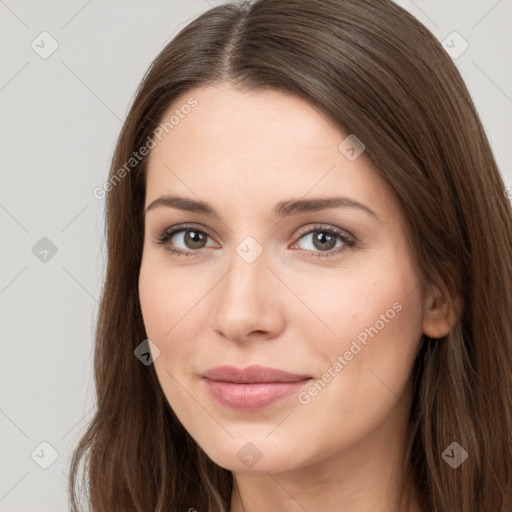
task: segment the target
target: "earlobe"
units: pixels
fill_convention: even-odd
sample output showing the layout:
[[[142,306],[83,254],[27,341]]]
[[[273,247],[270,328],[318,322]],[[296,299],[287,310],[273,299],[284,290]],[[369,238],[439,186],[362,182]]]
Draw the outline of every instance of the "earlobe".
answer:
[[[426,297],[423,321],[423,333],[430,338],[442,338],[448,334],[459,319],[462,309],[462,298],[458,295],[453,299],[454,303],[452,307],[446,295],[436,286],[434,292]]]

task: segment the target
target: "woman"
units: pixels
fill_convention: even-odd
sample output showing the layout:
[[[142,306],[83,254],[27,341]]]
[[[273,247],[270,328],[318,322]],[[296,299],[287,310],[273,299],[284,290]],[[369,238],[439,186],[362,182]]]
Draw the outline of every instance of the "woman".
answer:
[[[109,177],[106,215],[108,266],[97,329],[95,369],[99,408],[73,456],[70,491],[73,510],[78,510],[77,487],[80,463],[85,461],[90,511],[281,511],[316,510],[510,512],[512,503],[512,214],[502,181],[478,115],[458,71],[435,38],[407,12],[391,2],[379,0],[260,0],[213,8],[185,27],[154,61],[141,84],[119,138]]]

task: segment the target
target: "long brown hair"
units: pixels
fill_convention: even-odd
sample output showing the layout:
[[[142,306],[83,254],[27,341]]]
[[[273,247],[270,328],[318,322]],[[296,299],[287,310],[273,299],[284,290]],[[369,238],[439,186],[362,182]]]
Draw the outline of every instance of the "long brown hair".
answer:
[[[411,251],[426,289],[435,284],[443,288],[449,301],[457,294],[463,299],[463,311],[449,335],[435,341],[424,335],[415,363],[408,444],[408,477],[421,491],[424,511],[509,512],[512,508],[512,211],[501,177],[474,104],[457,69],[434,36],[408,12],[388,0],[259,0],[213,7],[186,26],[157,56],[141,83],[119,137],[112,164],[106,202],[107,267],[96,331],[94,367],[98,409],[72,455],[69,490],[73,512],[79,510],[79,469],[84,461],[82,485],[87,486],[88,509],[94,512],[162,512],[194,510],[228,511],[233,487],[232,473],[211,461],[177,420],[161,389],[153,365],[145,366],[134,356],[134,350],[146,337],[138,296],[138,280],[143,244],[146,157],[126,165],[132,156],[152,139],[167,109],[195,87],[228,82],[244,90],[273,89],[297,95],[322,109],[334,122],[363,141],[374,167],[394,189],[406,215]],[[457,469],[446,463],[442,453],[456,441],[469,456]]]

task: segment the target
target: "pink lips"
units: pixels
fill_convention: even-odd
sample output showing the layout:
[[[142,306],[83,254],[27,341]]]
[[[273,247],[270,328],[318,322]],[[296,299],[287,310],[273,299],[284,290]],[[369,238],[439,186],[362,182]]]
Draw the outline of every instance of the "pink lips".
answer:
[[[242,369],[231,366],[222,366],[210,369],[202,375],[209,392],[220,404],[239,410],[256,410],[267,406],[299,390],[312,377],[305,375],[292,374],[281,370],[255,365]]]

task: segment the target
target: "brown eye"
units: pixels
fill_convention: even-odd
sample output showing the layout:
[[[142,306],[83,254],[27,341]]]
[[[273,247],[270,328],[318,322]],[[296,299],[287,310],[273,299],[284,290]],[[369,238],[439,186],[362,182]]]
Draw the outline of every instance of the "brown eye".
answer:
[[[187,248],[194,249],[198,249],[203,248],[207,239],[208,235],[198,230],[194,229],[187,229],[184,236],[183,241]]]
[[[196,252],[199,253],[201,249],[205,248],[208,238],[211,238],[207,232],[194,226],[184,225],[180,225],[169,229],[160,235],[155,243],[166,246],[167,250],[174,254],[187,256],[192,255]]]
[[[313,234],[312,240],[313,244],[320,251],[333,249],[335,246],[337,241],[337,237],[328,233],[324,232],[317,232]]]
[[[345,251],[348,248],[355,246],[355,239],[347,234],[343,231],[333,227],[320,225],[314,227],[301,235],[299,241],[293,245],[310,253],[309,256],[316,257],[322,257],[333,256]],[[300,241],[306,240],[302,247],[300,247]]]

